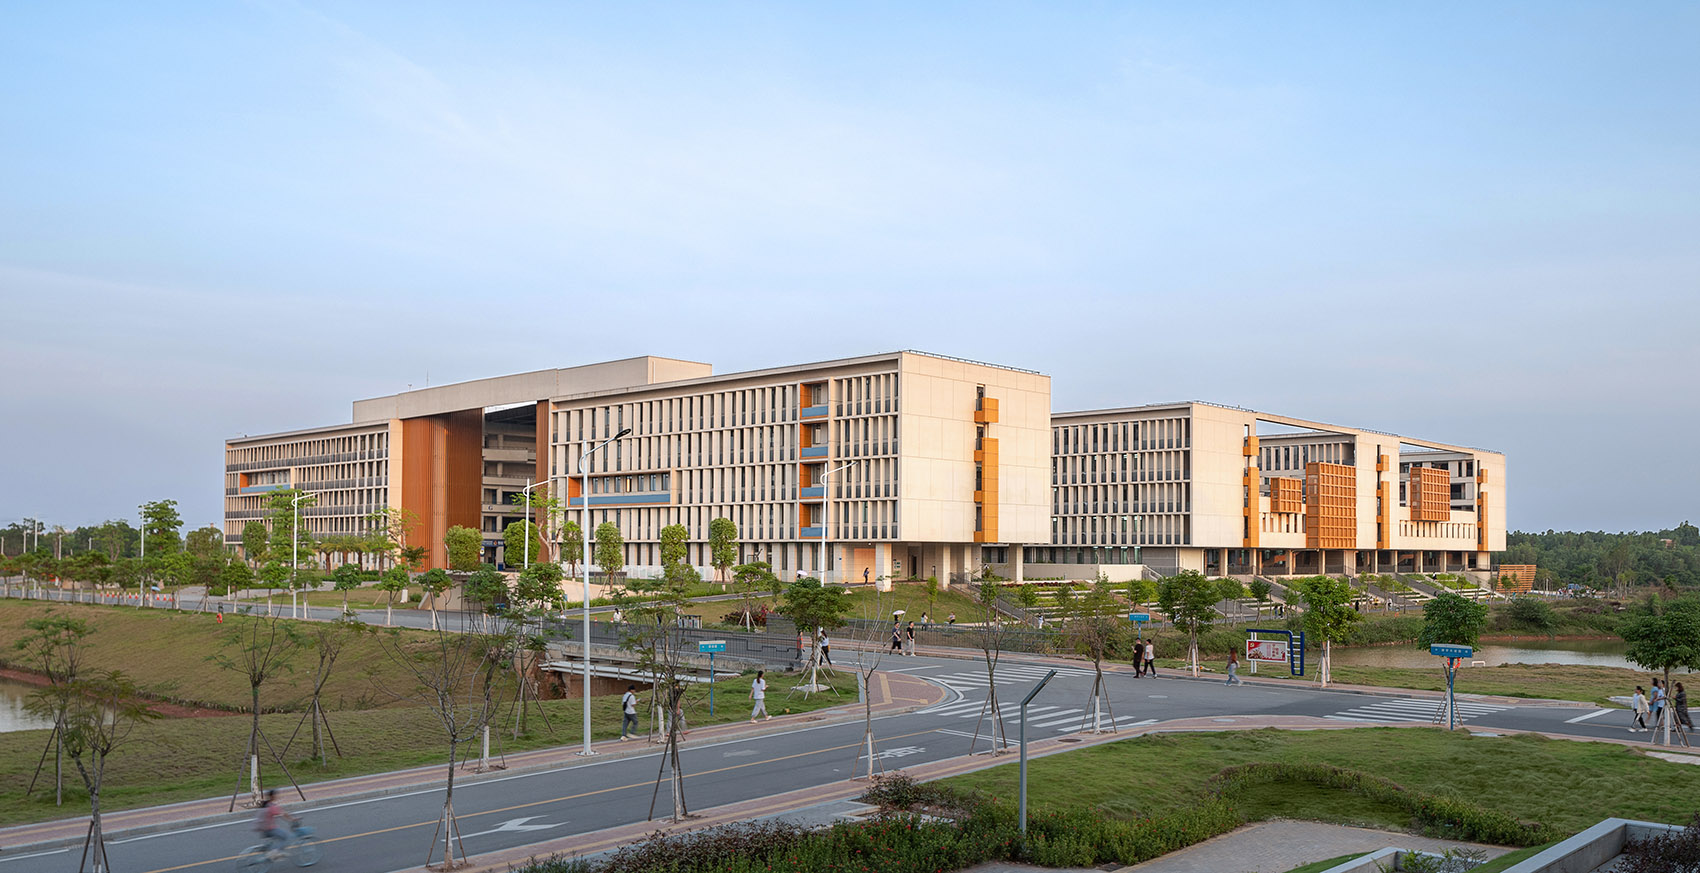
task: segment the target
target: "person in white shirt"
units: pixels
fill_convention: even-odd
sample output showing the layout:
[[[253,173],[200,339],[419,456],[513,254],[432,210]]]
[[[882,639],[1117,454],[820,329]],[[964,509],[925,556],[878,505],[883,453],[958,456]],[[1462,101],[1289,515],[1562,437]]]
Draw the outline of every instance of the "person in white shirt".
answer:
[[[635,685],[629,685],[621,699],[623,719],[619,740],[623,741],[628,739],[628,726],[634,736],[638,726],[637,715],[637,696],[635,692]]]
[[[758,671],[757,675],[751,686],[751,694],[754,704],[750,721],[755,724],[759,716],[770,720],[772,716],[767,713],[765,705],[765,695],[767,684],[764,678],[764,671]]]

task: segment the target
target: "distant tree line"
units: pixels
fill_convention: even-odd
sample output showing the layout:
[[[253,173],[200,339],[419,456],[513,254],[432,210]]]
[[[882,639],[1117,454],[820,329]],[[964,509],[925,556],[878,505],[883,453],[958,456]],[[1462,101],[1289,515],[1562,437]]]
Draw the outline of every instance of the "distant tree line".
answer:
[[[1632,589],[1662,586],[1679,589],[1700,587],[1700,529],[1686,521],[1672,529],[1657,531],[1615,533],[1597,532],[1510,532],[1507,538],[1507,550],[1496,557],[1501,564],[1536,564],[1538,587],[1560,588],[1573,584],[1605,591],[1627,592]]]

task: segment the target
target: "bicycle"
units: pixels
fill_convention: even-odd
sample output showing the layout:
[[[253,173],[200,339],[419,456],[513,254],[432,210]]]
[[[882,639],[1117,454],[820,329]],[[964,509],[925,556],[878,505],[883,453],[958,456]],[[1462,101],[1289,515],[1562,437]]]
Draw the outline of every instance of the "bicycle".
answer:
[[[266,873],[276,861],[291,860],[297,867],[308,867],[318,863],[322,852],[313,837],[315,830],[306,824],[295,824],[290,837],[275,847],[268,843],[257,844],[246,849],[241,856],[241,869],[250,873]],[[274,851],[278,853],[278,858],[271,857]]]

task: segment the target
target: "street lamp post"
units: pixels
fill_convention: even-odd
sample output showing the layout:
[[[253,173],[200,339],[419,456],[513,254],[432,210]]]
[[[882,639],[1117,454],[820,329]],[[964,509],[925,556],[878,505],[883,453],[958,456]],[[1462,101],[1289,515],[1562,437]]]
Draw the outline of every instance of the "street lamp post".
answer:
[[[528,527],[523,554],[523,561],[522,568],[529,568],[529,545],[532,539],[531,530],[532,524],[532,515],[531,492],[535,486],[547,483],[541,482],[533,482],[532,477],[528,477],[528,481],[523,490],[527,512],[526,519]]]
[[[842,465],[827,471],[821,475],[821,483],[823,487],[823,510],[822,535],[820,553],[817,557],[817,562],[819,569],[818,577],[824,587],[826,580],[824,573],[825,567],[825,554],[829,548],[830,512],[831,498],[830,487],[827,481],[830,476],[851,467],[856,461],[849,461]]]
[[[293,516],[293,520],[291,533],[292,539],[292,561],[290,585],[292,598],[291,617],[298,618],[297,609],[298,575],[299,517],[299,500],[310,495],[309,492],[301,491],[291,500]],[[145,546],[145,532],[143,538]]]
[[[579,754],[583,756],[595,755],[591,742],[591,697],[589,689],[591,680],[590,619],[590,577],[591,541],[588,476],[586,466],[588,459],[596,452],[630,433],[631,428],[623,428],[614,435],[581,454],[577,468],[581,481],[582,521],[581,526],[583,595],[582,604],[583,665],[581,692],[583,703],[583,744]]]

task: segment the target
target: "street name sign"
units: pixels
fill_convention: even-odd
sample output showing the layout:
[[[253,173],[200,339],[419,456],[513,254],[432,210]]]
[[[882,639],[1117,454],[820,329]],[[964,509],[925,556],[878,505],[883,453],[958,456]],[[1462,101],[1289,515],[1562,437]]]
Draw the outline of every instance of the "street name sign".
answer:
[[[1431,655],[1447,658],[1458,658],[1463,659],[1472,657],[1473,653],[1472,647],[1465,645],[1443,644],[1431,644],[1430,649]]]
[[[726,640],[714,640],[712,641],[699,641],[698,645],[699,653],[721,653],[726,651]]]
[[[1148,623],[1150,620],[1150,613],[1131,613],[1127,616],[1129,621],[1137,623]]]

